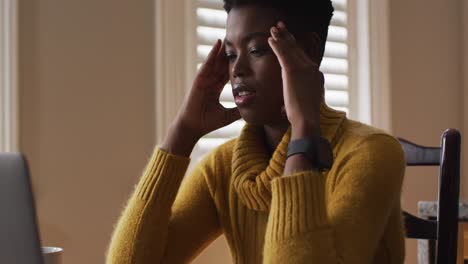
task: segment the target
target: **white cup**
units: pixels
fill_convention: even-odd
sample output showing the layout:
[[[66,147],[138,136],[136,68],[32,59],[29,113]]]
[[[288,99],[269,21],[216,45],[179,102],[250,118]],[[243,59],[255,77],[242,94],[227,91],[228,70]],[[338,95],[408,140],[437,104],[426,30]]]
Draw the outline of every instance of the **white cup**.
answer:
[[[60,264],[62,263],[61,258],[62,260],[62,254],[63,250],[62,248],[54,247],[42,247],[42,252],[44,260],[44,264]]]

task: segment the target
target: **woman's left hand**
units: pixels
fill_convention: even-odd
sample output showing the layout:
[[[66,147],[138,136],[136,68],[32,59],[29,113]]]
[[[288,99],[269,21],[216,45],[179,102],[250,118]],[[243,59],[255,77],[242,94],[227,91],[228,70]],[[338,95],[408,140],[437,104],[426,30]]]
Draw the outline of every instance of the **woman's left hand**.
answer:
[[[312,59],[298,44],[295,38],[286,28],[283,22],[279,22],[276,27],[271,28],[272,37],[268,39],[270,45],[278,59],[282,69],[283,91],[284,101],[287,117],[292,127],[293,132],[298,131],[306,133],[320,133],[319,120],[320,122],[320,103],[321,105],[324,89],[324,76],[319,70],[319,64]],[[318,49],[319,44],[316,37],[312,48]]]

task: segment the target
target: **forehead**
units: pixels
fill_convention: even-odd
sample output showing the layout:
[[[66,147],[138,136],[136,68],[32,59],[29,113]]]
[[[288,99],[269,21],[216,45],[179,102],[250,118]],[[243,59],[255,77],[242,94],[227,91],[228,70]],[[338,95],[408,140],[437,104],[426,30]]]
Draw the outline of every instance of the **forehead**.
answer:
[[[271,8],[261,7],[256,6],[252,5],[245,5],[247,6],[242,6],[231,9],[229,13],[227,18],[226,33],[226,39],[231,42],[241,41],[243,37],[250,33],[257,32],[262,32],[269,33],[269,29],[280,19],[278,12]]]

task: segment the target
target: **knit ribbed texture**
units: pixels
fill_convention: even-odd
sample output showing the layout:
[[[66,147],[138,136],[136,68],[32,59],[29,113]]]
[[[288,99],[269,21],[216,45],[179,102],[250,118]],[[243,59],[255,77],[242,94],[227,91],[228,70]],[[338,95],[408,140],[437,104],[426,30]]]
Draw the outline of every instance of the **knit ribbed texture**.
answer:
[[[154,201],[156,199],[165,203],[173,201],[190,161],[190,158],[181,157],[170,154],[158,148],[154,153],[144,172],[145,177],[142,177],[141,182],[137,185],[136,192],[138,198],[148,202]],[[173,175],[173,177],[161,177],[161,175],[166,175],[164,174]]]
[[[149,259],[158,260],[162,259],[164,252],[164,240],[153,242],[152,239],[157,236],[161,238],[167,236],[167,227],[169,220],[170,212],[170,208],[173,203],[179,187],[189,163],[190,159],[169,154],[157,147],[154,152],[140,180],[135,189],[134,194],[130,199],[126,208],[121,217],[111,241],[108,251],[109,251],[106,263],[110,264],[119,263],[146,263]],[[149,245],[155,246],[155,250],[149,249]]]
[[[272,225],[267,234],[267,240],[275,241],[287,239],[295,235],[327,226],[328,222],[326,214],[324,195],[325,184],[324,183],[324,176],[318,172],[308,172],[295,174],[273,180],[272,185],[273,198],[269,224]]]
[[[252,126],[247,124],[244,128],[237,142],[236,148],[234,152],[233,163],[233,183],[243,203],[252,210],[265,211],[269,209],[271,201],[271,189],[270,182],[273,178],[280,177],[283,172],[285,164],[286,151],[290,138],[291,129],[289,128],[270,159],[265,148],[262,138],[262,127]]]
[[[115,228],[107,254],[107,263],[117,264],[122,263],[189,263],[223,231],[230,246],[233,262],[237,264],[342,263],[350,264],[377,263],[401,264],[404,259],[404,237],[401,214],[400,197],[405,165],[403,150],[397,140],[377,129],[346,119],[344,114],[322,105],[320,125],[321,133],[332,145],[335,158],[333,166],[329,172],[305,171],[283,176],[287,146],[290,139],[290,129],[286,132],[271,158],[265,146],[262,128],[246,125],[237,139],[231,140],[219,147],[203,159],[186,179],[182,181],[189,159],[170,155],[157,147]],[[218,263],[227,263],[227,259],[219,259]]]
[[[274,178],[279,177],[283,174],[288,145],[291,135],[291,127],[289,127],[273,154],[271,160],[268,156],[263,137],[263,127],[246,124],[239,137],[233,155],[232,173],[234,187],[237,191],[242,202],[250,209],[258,211],[269,211],[271,200],[271,182]],[[334,141],[334,136],[341,123],[344,119],[344,113],[335,111],[330,108],[325,104],[321,104],[320,127],[322,135],[330,142]]]

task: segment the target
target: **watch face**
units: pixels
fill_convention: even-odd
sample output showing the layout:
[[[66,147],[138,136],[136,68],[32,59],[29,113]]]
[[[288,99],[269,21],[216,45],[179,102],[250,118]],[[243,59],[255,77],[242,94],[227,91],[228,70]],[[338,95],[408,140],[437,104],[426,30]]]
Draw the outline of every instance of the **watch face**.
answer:
[[[329,142],[325,138],[319,137],[313,138],[307,138],[295,140],[291,141],[288,146],[287,157],[295,154],[302,153],[308,158],[317,169],[321,171],[325,170],[330,169],[333,163],[333,151],[331,146]]]

